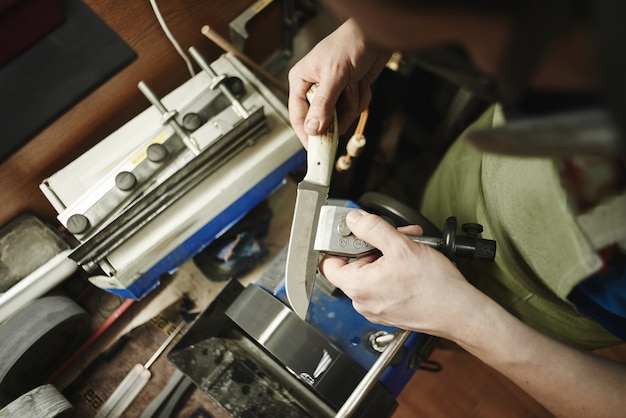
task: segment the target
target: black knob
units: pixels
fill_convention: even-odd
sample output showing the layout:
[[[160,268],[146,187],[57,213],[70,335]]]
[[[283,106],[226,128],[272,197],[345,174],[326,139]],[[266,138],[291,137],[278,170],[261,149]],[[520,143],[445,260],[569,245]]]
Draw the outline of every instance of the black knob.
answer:
[[[493,240],[479,238],[475,238],[467,236],[456,236],[455,253],[456,257],[464,259],[486,261],[491,262],[495,260],[496,246],[496,242]]]
[[[474,258],[477,260],[492,262],[495,260],[496,250],[496,241],[492,240],[484,239],[477,239],[475,253]]]
[[[168,158],[168,151],[164,145],[159,143],[153,143],[148,147],[146,151],[148,160],[149,160],[155,163],[160,163],[164,161]]]
[[[70,233],[75,234],[80,234],[85,232],[89,229],[90,225],[89,219],[85,216],[81,214],[74,214],[68,218],[67,224],[67,228]]]
[[[116,175],[115,181],[116,185],[120,190],[125,191],[129,191],[133,189],[137,183],[137,180],[134,174],[128,171],[122,171]]]
[[[457,258],[463,259],[487,261],[491,262],[495,260],[496,246],[496,242],[493,240],[479,238],[475,237],[484,230],[481,224],[471,223],[463,224],[462,229],[468,236],[461,236],[456,234],[456,217],[448,217],[444,224],[440,251],[452,261],[456,261]]]
[[[196,130],[202,126],[205,122],[204,118],[198,113],[189,112],[183,116],[182,122],[182,126],[187,130],[192,132]]]
[[[245,95],[246,91],[243,81],[239,77],[230,76],[232,77],[227,77],[224,81],[225,84],[230,91],[237,99],[241,99]]]
[[[475,223],[464,223],[462,226],[462,231],[466,233],[468,235],[467,236],[475,238],[476,237],[483,232],[483,227],[481,224]]]

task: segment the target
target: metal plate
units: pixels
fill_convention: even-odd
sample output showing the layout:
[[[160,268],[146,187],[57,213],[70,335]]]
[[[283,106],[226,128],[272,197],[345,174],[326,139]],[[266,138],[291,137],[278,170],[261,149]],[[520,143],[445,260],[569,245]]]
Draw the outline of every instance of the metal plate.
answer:
[[[244,289],[237,281],[231,281],[209,307],[196,320],[167,357],[185,373],[206,393],[214,399],[225,396],[219,391],[226,391],[235,399],[241,398],[241,387],[219,378],[220,373],[226,373],[229,368],[245,365],[245,375],[256,378],[247,385],[269,385],[286,399],[283,403],[302,416],[321,417],[332,417],[349,395],[365,372],[312,326],[301,320],[276,298],[254,285]],[[381,417],[390,416],[397,406],[395,399],[378,384],[354,416],[359,417]],[[232,404],[239,402],[243,404],[255,400],[247,397],[224,405],[233,416],[240,416]],[[229,315],[255,335],[244,333],[229,319]],[[324,349],[333,360],[329,362],[319,362],[324,358]],[[254,404],[244,408],[248,411],[259,406]],[[223,366],[224,361],[236,366]],[[277,398],[272,394],[272,402]],[[217,379],[224,383],[216,384]]]

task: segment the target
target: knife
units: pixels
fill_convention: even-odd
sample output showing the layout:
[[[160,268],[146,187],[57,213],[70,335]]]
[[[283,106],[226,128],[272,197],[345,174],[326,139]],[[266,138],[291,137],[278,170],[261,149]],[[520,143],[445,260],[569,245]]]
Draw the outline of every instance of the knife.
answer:
[[[335,113],[327,129],[320,135],[308,137],[307,165],[307,171],[302,181],[298,184],[292,226],[288,245],[285,272],[285,287],[287,298],[293,310],[301,319],[305,320],[316,276],[319,252],[314,250],[314,242],[318,225],[321,207],[327,203],[328,194],[335,156],[338,144],[337,117]],[[311,102],[317,86],[313,86],[307,94],[307,99]]]

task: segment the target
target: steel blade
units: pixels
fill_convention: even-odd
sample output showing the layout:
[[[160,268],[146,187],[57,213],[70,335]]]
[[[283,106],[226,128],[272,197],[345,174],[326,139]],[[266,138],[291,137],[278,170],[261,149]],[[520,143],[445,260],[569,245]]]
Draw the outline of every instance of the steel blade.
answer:
[[[285,289],[288,300],[295,313],[304,321],[307,313],[312,292],[317,268],[319,252],[314,250],[314,244],[321,206],[326,205],[329,187],[302,181],[298,185],[293,219],[288,248],[285,275]]]
[[[326,204],[338,143],[337,116],[335,112],[329,125],[321,135],[309,135],[307,153],[307,171],[303,180],[299,183],[288,249],[285,276],[285,287],[288,300],[293,310],[301,319],[305,320],[315,280],[319,253],[314,250],[314,242],[319,219],[320,208]],[[309,102],[313,101],[317,85],[313,85],[306,94]]]

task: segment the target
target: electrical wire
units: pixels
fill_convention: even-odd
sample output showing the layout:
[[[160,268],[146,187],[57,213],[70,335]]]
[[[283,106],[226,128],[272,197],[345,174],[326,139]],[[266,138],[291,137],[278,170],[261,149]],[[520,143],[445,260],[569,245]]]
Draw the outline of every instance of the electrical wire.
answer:
[[[191,61],[182,49],[173,35],[170,31],[166,24],[156,3],[156,0],[149,0],[155,15],[159,23],[165,34],[175,49],[181,57],[185,62],[187,66],[189,72],[192,77],[196,74]]]

